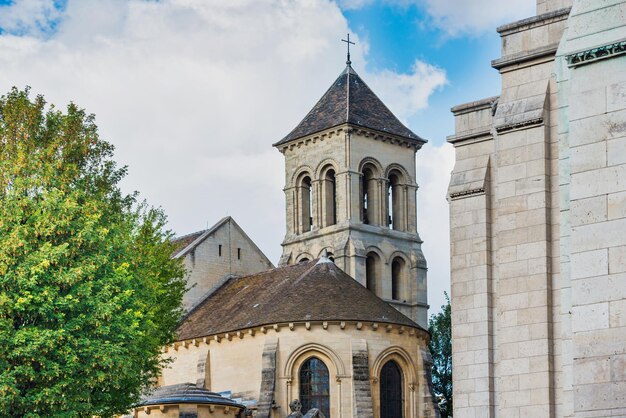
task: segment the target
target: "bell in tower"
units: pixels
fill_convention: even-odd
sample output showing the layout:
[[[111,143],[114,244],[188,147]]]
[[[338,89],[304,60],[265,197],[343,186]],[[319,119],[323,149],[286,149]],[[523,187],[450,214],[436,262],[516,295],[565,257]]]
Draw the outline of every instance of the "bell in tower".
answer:
[[[325,252],[339,267],[373,292],[422,326],[427,327],[427,303],[426,266],[417,229],[416,198],[416,153],[426,141],[402,124],[351,67],[349,56],[347,66],[309,113],[287,136],[273,145],[285,156],[286,233],[280,265],[292,264],[316,258]]]

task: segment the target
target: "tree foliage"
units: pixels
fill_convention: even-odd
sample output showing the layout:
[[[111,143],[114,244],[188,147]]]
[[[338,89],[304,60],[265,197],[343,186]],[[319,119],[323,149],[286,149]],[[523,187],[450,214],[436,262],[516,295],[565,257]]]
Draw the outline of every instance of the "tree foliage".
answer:
[[[108,416],[126,411],[164,364],[158,353],[163,345],[173,340],[175,327],[181,315],[181,299],[184,291],[183,268],[179,261],[171,259],[170,233],[164,230],[165,218],[162,212],[136,200],[136,195],[124,195],[117,185],[127,172],[112,160],[113,146],[99,138],[93,116],[73,104],[68,105],[66,113],[47,107],[43,97],[30,98],[28,89],[21,91],[14,88],[0,99],[0,416],[60,416],[75,417]]]
[[[451,333],[451,308],[449,296],[445,293],[447,303],[441,307],[442,309],[440,313],[432,315],[429,321],[429,331],[431,335],[429,346],[433,362],[432,373],[433,389],[438,399],[442,418],[452,417],[453,409],[452,378],[452,356]]]

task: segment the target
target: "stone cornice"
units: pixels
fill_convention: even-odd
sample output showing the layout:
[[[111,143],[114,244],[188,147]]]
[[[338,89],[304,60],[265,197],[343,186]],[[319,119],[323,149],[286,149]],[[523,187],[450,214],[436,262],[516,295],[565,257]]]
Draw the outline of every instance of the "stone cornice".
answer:
[[[270,332],[278,333],[282,331],[289,331],[304,330],[309,331],[314,328],[321,328],[327,331],[330,327],[337,328],[343,331],[382,331],[389,333],[405,334],[409,336],[424,340],[428,340],[428,332],[420,328],[403,325],[381,322],[346,320],[336,320],[334,321],[303,321],[268,324],[251,328],[228,332],[185,340],[181,340],[164,347],[162,351],[166,353],[172,350],[176,351],[194,346],[217,344],[222,342],[253,337],[258,334],[266,334]]]
[[[538,126],[543,124],[543,118],[538,118],[534,119],[530,119],[516,123],[501,125],[496,127],[496,131],[499,133],[514,130]]]
[[[499,96],[490,97],[466,103],[454,106],[449,110],[456,116],[460,115],[490,108],[494,105],[492,104],[499,99]]]
[[[354,230],[367,233],[372,233],[381,236],[385,236],[409,242],[423,243],[418,234],[413,232],[401,231],[391,229],[387,227],[366,224],[353,222],[344,222],[346,221],[326,227],[310,231],[290,237],[286,237],[282,243],[283,247],[289,245],[310,240],[319,236],[324,236],[351,230]]]
[[[451,200],[455,200],[463,198],[471,197],[477,195],[481,195],[485,194],[485,189],[483,188],[477,188],[475,189],[474,189],[452,193],[449,196]]]
[[[471,140],[475,140],[477,139],[484,140],[488,140],[492,139],[491,129],[486,129],[479,131],[473,132],[461,135],[451,135],[446,138],[448,143],[455,144]]]
[[[507,67],[541,59],[543,58],[546,61],[552,60],[556,53],[558,46],[558,42],[553,44],[549,45],[505,56],[498,59],[492,60],[491,65],[494,69],[500,70]]]
[[[355,133],[380,141],[407,147],[412,148],[417,151],[428,141],[424,140],[410,140],[399,136],[393,135],[362,127],[344,123],[344,124],[333,127],[306,137],[299,138],[282,145],[275,145],[283,155],[287,151],[305,145],[330,138],[343,132],[348,134]]]
[[[598,61],[604,59],[612,58],[626,53],[626,40],[622,40],[611,44],[597,47],[566,55],[565,58],[569,67],[576,67]]]
[[[549,24],[558,21],[565,20],[569,15],[571,7],[568,7],[549,12],[500,26],[495,30],[502,36],[506,36],[518,32]]]

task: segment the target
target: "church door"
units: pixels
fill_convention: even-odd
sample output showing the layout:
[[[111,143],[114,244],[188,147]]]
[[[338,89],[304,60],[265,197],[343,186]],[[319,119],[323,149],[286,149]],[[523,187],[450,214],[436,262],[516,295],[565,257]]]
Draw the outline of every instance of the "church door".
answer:
[[[312,408],[317,408],[328,418],[330,417],[329,384],[329,374],[328,369],[324,363],[319,359],[315,357],[311,357],[301,365],[299,375],[300,399],[302,406],[302,412],[305,413]]]
[[[391,360],[384,365],[381,371],[380,378],[380,418],[403,418],[403,400],[402,379],[402,375],[399,367],[395,361]]]

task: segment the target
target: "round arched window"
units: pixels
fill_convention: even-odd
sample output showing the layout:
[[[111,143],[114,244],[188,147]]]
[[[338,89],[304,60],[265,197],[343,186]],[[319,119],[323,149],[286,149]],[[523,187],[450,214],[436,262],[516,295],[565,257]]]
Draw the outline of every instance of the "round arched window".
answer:
[[[403,401],[402,374],[400,368],[396,362],[390,359],[383,367],[380,374],[380,418],[403,418]]]
[[[324,363],[319,358],[311,357],[302,364],[299,373],[299,378],[300,400],[302,404],[302,412],[305,413],[312,408],[317,408],[323,413],[325,417],[330,417],[329,380],[329,374],[328,369]]]

